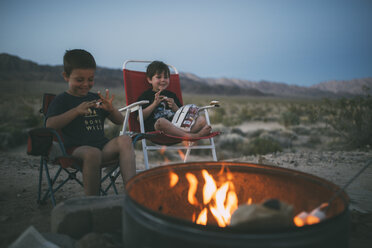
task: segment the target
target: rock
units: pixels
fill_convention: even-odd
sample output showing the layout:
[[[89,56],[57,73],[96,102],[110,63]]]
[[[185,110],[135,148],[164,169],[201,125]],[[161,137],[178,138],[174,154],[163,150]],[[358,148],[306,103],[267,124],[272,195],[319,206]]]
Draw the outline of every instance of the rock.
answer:
[[[270,199],[260,204],[241,205],[233,214],[231,218],[230,226],[233,228],[246,231],[259,231],[276,230],[293,226],[293,207],[283,202],[281,202],[275,199]]]
[[[113,236],[108,234],[102,234],[93,232],[87,234],[80,239],[80,240],[76,242],[75,247],[78,248],[117,248],[122,247],[122,246],[121,242],[117,242]]]
[[[99,233],[106,233],[115,232],[122,229],[122,225],[121,221],[122,209],[125,195],[114,195],[112,196],[95,196],[72,198],[65,201],[59,204],[52,210],[51,221],[51,229],[53,233],[59,233],[68,235],[73,238],[78,239],[88,233],[94,232]]]
[[[57,245],[62,248],[75,248],[75,240],[68,236],[68,235],[52,233],[42,233],[42,236],[47,240]]]

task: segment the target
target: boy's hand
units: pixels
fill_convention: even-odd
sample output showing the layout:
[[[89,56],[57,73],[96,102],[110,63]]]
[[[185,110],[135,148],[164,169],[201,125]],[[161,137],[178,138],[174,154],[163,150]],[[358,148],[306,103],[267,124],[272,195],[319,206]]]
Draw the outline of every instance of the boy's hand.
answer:
[[[79,115],[88,115],[92,113],[91,107],[92,108],[94,108],[96,105],[96,101],[93,101],[89,102],[83,102],[79,105],[76,107],[76,111],[77,111]]]
[[[155,102],[156,106],[160,104],[164,99],[164,98],[165,97],[160,95],[161,91],[160,89],[156,94],[155,92],[154,104]]]
[[[175,103],[173,98],[166,98],[165,101],[166,101],[169,108],[173,110],[174,106],[175,108]]]
[[[102,96],[100,91],[98,91],[98,94],[100,98],[96,104],[96,108],[101,108],[111,113],[114,109],[112,103],[114,99],[114,93],[110,98],[109,94],[109,90],[107,89],[104,91],[106,92],[105,97]]]

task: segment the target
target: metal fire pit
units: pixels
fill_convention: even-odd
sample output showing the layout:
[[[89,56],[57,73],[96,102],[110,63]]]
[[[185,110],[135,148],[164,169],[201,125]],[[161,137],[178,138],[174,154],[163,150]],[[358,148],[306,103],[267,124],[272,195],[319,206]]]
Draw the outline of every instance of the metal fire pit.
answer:
[[[333,183],[312,175],[292,170],[270,166],[246,163],[226,162],[197,162],[157,167],[141,173],[132,178],[126,185],[127,196],[124,201],[123,222],[123,242],[125,247],[204,247],[342,247],[348,247],[349,225],[348,196],[344,193],[340,194],[329,206],[326,219],[317,224],[300,227],[292,227],[277,231],[253,232],[242,232],[229,227],[221,228],[215,225],[202,226],[191,222],[194,209],[187,201],[188,189],[189,185],[185,177],[185,173],[190,172],[196,176],[199,182],[203,181],[200,170],[205,169],[214,176],[220,172],[222,165],[228,168],[233,175],[235,188],[240,204],[251,196],[254,204],[269,198],[276,198],[293,206],[295,215],[302,211],[310,211],[330,199],[339,188]],[[179,175],[179,181],[174,188],[169,188],[169,174],[170,170]]]

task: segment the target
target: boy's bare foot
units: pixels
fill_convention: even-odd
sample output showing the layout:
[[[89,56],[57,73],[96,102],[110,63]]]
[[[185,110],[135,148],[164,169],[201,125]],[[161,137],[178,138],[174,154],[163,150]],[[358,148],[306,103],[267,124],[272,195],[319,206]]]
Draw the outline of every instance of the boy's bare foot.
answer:
[[[203,127],[197,134],[198,137],[201,137],[206,136],[210,134],[212,128],[210,127],[212,126],[207,125]]]

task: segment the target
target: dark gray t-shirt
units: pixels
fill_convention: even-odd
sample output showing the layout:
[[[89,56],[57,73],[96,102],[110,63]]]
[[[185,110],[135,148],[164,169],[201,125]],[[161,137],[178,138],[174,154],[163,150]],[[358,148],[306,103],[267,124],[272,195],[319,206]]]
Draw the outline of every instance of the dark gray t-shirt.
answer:
[[[109,141],[104,135],[104,124],[105,118],[110,114],[106,111],[98,108],[91,108],[90,114],[82,116],[79,116],[73,120],[67,125],[61,129],[62,137],[66,148],[87,145],[102,149],[104,145]],[[100,99],[97,94],[89,92],[85,97],[76,97],[65,92],[56,96],[56,97],[49,106],[46,118],[62,114],[86,101],[92,101]]]
[[[152,131],[154,131],[154,125],[156,121],[160,118],[164,118],[170,121],[171,121],[174,115],[174,113],[168,106],[165,102],[161,102],[157,107],[145,121],[144,120],[145,129],[147,132]],[[149,103],[144,105],[143,106],[144,109],[150,105],[154,102],[156,92],[155,92],[151,89],[150,89],[146,91],[138,98],[138,101],[147,100],[149,100]],[[165,96],[169,98],[173,98],[175,103],[178,107],[182,106],[180,102],[175,93],[172,92],[167,90],[163,90],[160,95]]]

